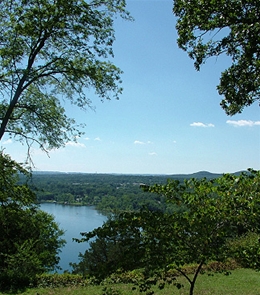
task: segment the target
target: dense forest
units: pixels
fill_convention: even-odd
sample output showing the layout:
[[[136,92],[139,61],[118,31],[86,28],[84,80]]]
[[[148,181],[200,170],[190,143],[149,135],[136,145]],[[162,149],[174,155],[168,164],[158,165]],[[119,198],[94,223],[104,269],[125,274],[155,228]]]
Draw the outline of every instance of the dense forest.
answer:
[[[40,172],[34,172],[29,183],[34,190],[37,196],[38,202],[54,202],[71,205],[82,205],[95,206],[97,210],[104,211],[135,211],[145,207],[153,211],[158,210],[163,211],[167,211],[167,206],[165,202],[164,197],[148,193],[143,191],[140,186],[144,185],[165,184],[168,179],[177,179],[181,181],[188,178],[205,178],[210,179],[219,177],[220,175],[207,172],[202,172],[186,175],[182,174],[176,175],[134,175],[112,174],[98,174],[76,173]]]

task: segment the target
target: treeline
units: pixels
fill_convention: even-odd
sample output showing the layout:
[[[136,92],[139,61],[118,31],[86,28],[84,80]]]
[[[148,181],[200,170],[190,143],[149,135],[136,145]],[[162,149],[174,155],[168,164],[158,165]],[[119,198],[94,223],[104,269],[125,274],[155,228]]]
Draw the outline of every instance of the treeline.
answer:
[[[121,175],[104,174],[58,173],[34,173],[29,183],[30,187],[35,191],[39,202],[54,202],[71,205],[82,205],[95,206],[97,210],[104,211],[126,211],[133,211],[138,210],[145,206],[151,210],[166,210],[166,204],[163,197],[158,196],[151,194],[144,193],[140,186],[141,184],[150,185],[157,183],[161,184],[166,183],[168,176]]]
[[[181,182],[177,180],[170,180],[164,185],[157,184],[143,187],[146,192],[165,197],[169,203],[176,207],[173,212],[152,211],[148,209],[131,212],[122,212],[111,217],[102,226],[90,232],[81,233],[82,237],[76,241],[90,243],[86,251],[79,255],[80,262],[72,264],[73,273],[93,277],[99,282],[117,274],[142,272],[144,278],[139,285],[139,291],[148,294],[155,294],[150,289],[152,284],[158,283],[161,289],[169,279],[165,278],[165,273],[171,273],[173,282],[180,275],[187,279],[190,295],[194,295],[194,288],[198,275],[206,268],[215,265],[215,271],[223,271],[226,275],[235,267],[242,267],[260,270],[260,261],[259,257],[260,249],[260,172],[249,169],[247,173],[242,173],[238,176],[225,174],[221,177],[209,180],[205,178],[198,179],[192,178]],[[183,286],[175,282],[175,286],[179,289]]]
[[[167,211],[172,210],[172,206],[167,204],[164,197],[154,194],[146,193],[139,187],[143,185],[165,184],[168,179],[177,179],[182,181],[186,178],[190,178],[194,177],[201,178],[203,177],[212,178],[218,177],[219,175],[206,172],[199,172],[195,174],[185,175],[132,175],[110,174],[65,173],[58,173],[39,172],[33,174],[29,184],[36,194],[39,202],[54,202],[71,205],[82,205],[95,206],[97,210],[104,211],[137,211],[144,207],[152,211]]]

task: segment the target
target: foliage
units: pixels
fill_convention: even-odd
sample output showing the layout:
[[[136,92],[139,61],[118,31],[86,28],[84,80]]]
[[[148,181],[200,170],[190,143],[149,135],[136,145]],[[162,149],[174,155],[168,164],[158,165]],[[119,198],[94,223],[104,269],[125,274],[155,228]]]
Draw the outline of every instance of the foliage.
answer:
[[[0,4],[0,28],[0,91],[2,96],[0,104],[0,140],[5,133],[27,143],[29,149],[32,142],[37,142],[41,148],[46,150],[62,146],[69,140],[75,140],[81,134],[73,119],[67,117],[61,100],[67,100],[81,109],[91,106],[91,101],[86,90],[92,87],[102,99],[109,99],[113,94],[117,99],[122,90],[119,85],[121,72],[117,67],[107,60],[109,56],[113,56],[112,46],[115,39],[113,25],[115,17],[119,15],[126,19],[131,19],[125,8],[125,0],[90,1],[66,0],[53,1],[49,0],[19,0],[15,1],[3,0]]]
[[[229,248],[227,243],[229,239],[235,239],[250,231],[260,234],[259,220],[260,212],[260,172],[249,170],[249,173],[243,173],[239,176],[227,174],[220,178],[209,181],[205,179],[199,180],[194,179],[188,180],[181,184],[177,181],[170,182],[166,185],[158,185],[148,188],[148,192],[153,192],[165,195],[168,201],[182,206],[185,210],[177,212],[172,215],[172,224],[174,229],[171,233],[171,237],[174,244],[175,251],[172,251],[172,266],[177,269],[186,277],[190,284],[190,294],[193,294],[194,286],[198,275],[203,265],[210,260],[223,261],[230,255]],[[198,266],[192,279],[179,268],[186,263],[192,263],[196,262]]]
[[[220,178],[211,180],[203,179],[190,179],[181,183],[177,180],[170,180],[164,185],[142,186],[146,191],[165,196],[168,202],[175,204],[179,208],[174,213],[154,212],[147,210],[136,212],[119,214],[114,220],[110,220],[100,228],[88,233],[82,233],[83,237],[81,241],[87,241],[92,238],[97,238],[91,245],[90,249],[86,251],[85,261],[87,269],[94,275],[106,276],[118,269],[129,270],[136,268],[144,268],[147,276],[152,271],[162,268],[175,269],[186,278],[190,285],[190,294],[193,294],[195,283],[203,265],[211,261],[224,261],[233,255],[228,242],[238,238],[249,232],[260,234],[260,172],[251,170],[238,176],[226,174]],[[193,276],[188,275],[182,268],[185,264],[192,264],[196,265]],[[95,247],[98,243],[102,243],[102,247]],[[121,257],[125,257],[123,263]]]
[[[140,224],[138,220],[131,220],[127,217],[131,217],[131,213],[125,213],[120,215],[116,218],[110,219],[100,227],[89,233],[80,233],[84,237],[81,239],[75,239],[76,241],[81,242],[90,241],[90,249],[86,250],[84,254],[79,254],[80,262],[77,264],[72,264],[73,268],[73,273],[78,273],[84,275],[87,273],[91,276],[95,276],[100,281],[106,277],[120,269],[127,270],[132,270],[141,266],[144,248],[141,245],[141,239]],[[95,237],[93,241],[90,240]]]
[[[250,105],[254,102],[260,100],[260,26],[259,22],[260,14],[260,2],[253,0],[239,1],[241,0],[229,1],[223,0],[219,1],[215,0],[209,2],[204,0],[200,1],[175,0],[173,10],[178,19],[176,27],[179,35],[178,41],[179,47],[188,52],[189,57],[195,60],[194,66],[198,71],[201,65],[210,57],[225,54],[230,57],[232,62],[231,66],[222,73],[218,87],[219,94],[224,95],[221,105],[227,114],[232,115],[242,112],[243,108]]]
[[[172,204],[166,203],[164,197],[155,194],[144,192],[140,188],[141,184],[151,185],[156,183],[159,184],[165,184],[168,179],[177,179],[182,182],[184,178],[191,178],[195,176],[199,178],[203,177],[212,178],[220,177],[221,175],[203,172],[187,175],[132,175],[110,174],[69,173],[54,173],[43,172],[39,173],[32,173],[32,177],[29,183],[31,188],[34,190],[39,202],[52,202],[66,204],[95,206],[96,209],[103,212],[137,211],[145,207],[152,211],[165,211],[170,212],[174,209]]]
[[[45,274],[37,275],[37,276],[34,283],[34,286],[48,288],[68,287],[77,286],[85,286],[89,283],[88,282],[83,276],[66,273],[60,274],[57,273],[53,274],[49,274],[43,273]]]
[[[64,246],[65,241],[61,239],[63,232],[54,221],[54,217],[38,209],[35,203],[35,196],[27,186],[26,184],[22,185],[17,185],[18,173],[27,173],[24,168],[10,159],[10,157],[1,153],[0,156],[0,169],[1,173],[0,180],[1,185],[0,198],[0,250],[0,289],[11,288],[21,288],[34,280],[36,274],[51,270],[56,266],[59,260],[58,254],[60,247]]]
[[[14,161],[7,155],[4,154],[3,151],[0,151],[0,185],[1,189],[0,194],[0,202],[1,206],[10,204],[17,205],[26,206],[31,204],[36,201],[36,197],[29,188],[25,185],[17,185],[19,178],[19,174],[23,174],[25,178],[25,182],[27,178],[28,180],[29,175],[28,171],[23,167]]]
[[[259,273],[249,269],[237,269],[233,271],[231,276],[223,276],[223,274],[214,274],[214,276],[203,275],[198,282],[196,288],[196,294],[204,295],[208,294],[215,295],[221,295],[225,294],[234,295],[259,295],[260,289],[260,278]],[[76,286],[72,284],[71,286],[52,288],[47,288],[39,287],[29,288],[25,291],[18,294],[23,295],[37,295],[35,294],[48,295],[52,294],[55,295],[85,295],[102,294],[103,285],[92,285],[88,284],[85,286]],[[172,285],[166,284],[163,290],[159,291],[157,287],[152,287],[156,294],[168,295],[179,294],[187,294],[187,285],[183,278],[179,276],[178,281],[185,286],[181,291],[174,290]],[[135,288],[133,291],[133,284],[119,283],[117,284],[105,284],[105,286],[122,291],[122,295],[135,295],[139,294]],[[0,292],[1,295],[6,294]],[[16,292],[11,294],[17,294]]]
[[[96,209],[103,212],[111,212],[134,211],[140,210],[144,206],[154,211],[159,210],[170,210],[163,197],[160,197],[153,194],[147,194],[140,189],[140,183],[152,184],[157,183],[165,183],[168,176],[157,176],[153,175],[149,176],[141,175],[125,175],[76,173],[33,173],[32,178],[29,183],[31,188],[34,190],[39,202],[52,202],[66,204],[95,206]]]
[[[230,252],[233,257],[239,262],[242,267],[245,267],[260,270],[260,235],[257,233],[253,232],[249,232],[244,235],[240,237],[237,239],[231,240],[228,244],[230,248]]]
[[[113,273],[108,277],[103,280],[102,283],[107,284],[120,284],[118,283],[127,284],[135,284],[140,281],[144,280],[144,275],[142,269],[135,269],[131,271],[126,271],[118,270],[118,271]]]

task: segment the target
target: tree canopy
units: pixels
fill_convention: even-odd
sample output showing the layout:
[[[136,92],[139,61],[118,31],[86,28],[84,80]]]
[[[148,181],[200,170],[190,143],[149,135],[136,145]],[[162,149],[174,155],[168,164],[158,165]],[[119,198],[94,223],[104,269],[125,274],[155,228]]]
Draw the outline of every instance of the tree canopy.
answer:
[[[260,231],[259,223],[260,205],[260,189],[259,184],[260,172],[251,170],[238,176],[226,174],[219,178],[210,180],[204,179],[190,179],[181,183],[177,180],[169,180],[167,184],[161,185],[143,186],[144,190],[165,196],[168,201],[176,206],[174,213],[154,212],[147,210],[129,213],[123,213],[113,220],[109,221],[101,227],[89,233],[82,233],[82,241],[87,241],[96,236],[96,239],[84,255],[81,256],[81,262],[78,267],[73,266],[75,271],[82,272],[86,266],[91,274],[98,276],[106,276],[120,268],[126,270],[137,268],[144,268],[147,272],[162,269],[175,269],[184,276],[190,284],[190,294],[192,295],[197,277],[203,266],[211,261],[225,262],[230,258],[236,259],[239,264],[248,267],[259,268],[260,264],[258,256],[260,249],[259,243]],[[187,274],[182,267],[191,264],[196,265],[193,276]]]
[[[228,115],[232,115],[242,112],[243,108],[250,105],[256,101],[260,101],[260,25],[259,21],[260,17],[260,2],[256,0],[236,0],[232,1],[220,0],[207,1],[205,0],[197,1],[175,0],[173,10],[178,19],[176,27],[179,35],[178,44],[182,49],[188,52],[189,57],[195,60],[194,66],[198,71],[201,65],[210,57],[225,54],[231,58],[231,66],[221,74],[220,83],[217,87],[220,95],[224,95],[224,99],[220,102],[222,107]]]
[[[25,183],[22,185],[17,185],[18,176],[27,172],[22,166],[11,160],[9,156],[5,155],[1,151],[0,156],[0,186],[1,184],[0,198],[0,289],[21,288],[33,281],[36,275],[47,271],[54,270],[59,261],[58,253],[65,242],[61,237],[63,233],[55,222],[53,216],[40,210],[36,203],[36,198],[34,194]]]
[[[73,119],[67,117],[62,101],[66,100],[82,109],[93,105],[86,89],[93,88],[98,96],[103,100],[113,97],[118,98],[122,90],[120,86],[122,71],[107,59],[113,55],[112,45],[115,39],[113,25],[114,20],[117,14],[126,19],[131,19],[125,8],[125,0],[92,0],[88,1],[78,0],[59,0],[55,1],[47,0],[21,0],[15,1],[3,0],[0,5],[0,140],[5,133],[27,143],[29,148],[32,142],[38,143],[42,149],[46,150],[62,146],[69,140],[75,140],[81,134],[80,129]]]

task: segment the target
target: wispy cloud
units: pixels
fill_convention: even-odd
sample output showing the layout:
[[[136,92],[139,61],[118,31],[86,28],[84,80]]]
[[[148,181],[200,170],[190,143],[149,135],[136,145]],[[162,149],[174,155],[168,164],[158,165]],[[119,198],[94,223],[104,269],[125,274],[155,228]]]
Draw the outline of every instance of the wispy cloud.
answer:
[[[10,139],[8,139],[4,141],[3,144],[3,145],[7,145],[12,143],[12,140]]]
[[[242,127],[246,126],[250,127],[258,125],[260,125],[260,121],[243,120],[236,120],[238,121],[232,120],[227,120],[226,123],[231,125],[235,127]]]
[[[90,139],[89,137],[87,137],[83,139],[87,140],[91,140]]]
[[[134,144],[138,144],[142,145],[146,143],[141,141],[136,140],[135,142],[134,140]]]
[[[134,144],[138,144],[142,145],[147,144],[152,144],[152,142],[150,141],[145,142],[137,140],[136,141],[135,139]]]
[[[150,152],[149,155],[152,156],[157,156],[157,153],[155,152]]]
[[[66,143],[66,146],[78,147],[85,148],[86,146],[82,143],[71,141],[70,141]]]
[[[192,127],[204,127],[202,128],[209,127],[215,127],[215,125],[211,123],[206,124],[201,122],[194,122],[189,125]]]
[[[100,137],[97,137],[93,140],[97,141],[101,141]]]

